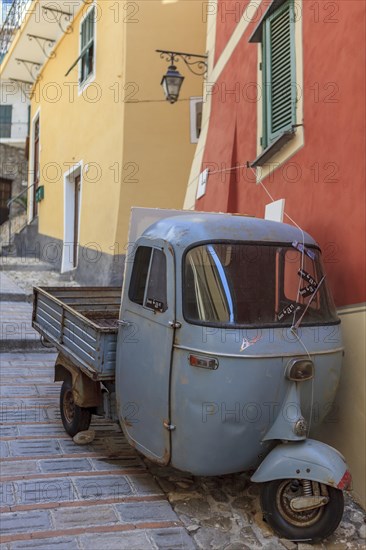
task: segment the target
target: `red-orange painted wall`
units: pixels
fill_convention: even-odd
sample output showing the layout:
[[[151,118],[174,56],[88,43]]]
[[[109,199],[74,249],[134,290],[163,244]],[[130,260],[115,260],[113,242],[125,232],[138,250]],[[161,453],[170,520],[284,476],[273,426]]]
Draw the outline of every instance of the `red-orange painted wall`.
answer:
[[[214,63],[216,63],[224,48],[231,36],[236,26],[241,18],[246,18],[249,20],[254,14],[253,10],[248,10],[249,0],[218,0],[216,7],[213,2],[206,2],[204,9],[207,14],[216,12],[217,26]]]
[[[275,199],[286,198],[286,212],[318,241],[322,249],[329,281],[338,306],[358,303],[366,301],[365,229],[365,180],[366,176],[365,155],[365,4],[358,0],[339,0],[329,4],[338,6],[338,11],[326,11],[324,2],[303,2],[302,19],[303,28],[304,102],[304,120],[305,146],[286,163],[276,170],[271,178],[267,178],[264,183]],[[262,187],[255,184],[255,177],[250,169],[213,173],[218,170],[254,160],[256,156],[257,122],[257,108],[254,84],[257,80],[257,45],[247,43],[255,24],[250,24],[212,91],[213,99],[209,128],[202,168],[210,167],[210,173],[206,195],[195,204],[198,210],[238,212],[264,218],[265,205],[270,201]],[[223,19],[218,11],[216,58],[235,28],[230,18]],[[314,11],[313,5],[318,4],[319,12]]]

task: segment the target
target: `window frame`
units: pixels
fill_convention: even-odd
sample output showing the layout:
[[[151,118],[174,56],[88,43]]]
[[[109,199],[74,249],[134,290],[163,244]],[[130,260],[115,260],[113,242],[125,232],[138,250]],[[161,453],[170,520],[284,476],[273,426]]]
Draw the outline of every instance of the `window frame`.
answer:
[[[272,328],[281,330],[285,328],[289,328],[293,325],[290,319],[288,323],[270,322],[271,323],[246,324],[234,323],[234,324],[196,320],[187,316],[186,299],[186,275],[185,271],[187,254],[194,248],[202,246],[221,244],[230,245],[245,245],[278,247],[283,248],[285,247],[292,248],[292,242],[282,242],[248,241],[226,240],[211,240],[199,241],[186,248],[182,256],[181,270],[182,286],[182,314],[185,321],[190,325],[202,327],[208,327],[230,329],[250,329],[257,328],[261,329]],[[333,321],[326,321],[322,320],[318,322],[303,322],[302,325],[307,327],[337,325],[341,322],[337,314],[337,318]],[[320,264],[322,256],[321,250],[317,245],[307,244],[308,248],[319,251]]]
[[[137,306],[141,307],[146,310],[155,313],[165,313],[168,309],[168,298],[167,275],[167,258],[164,249],[156,246],[149,246],[142,244],[137,247],[134,256],[134,260],[131,273],[128,290],[128,297],[129,301]],[[154,257],[156,252],[160,252],[163,256],[165,261],[165,287],[164,291],[165,295],[165,302],[162,302],[165,308],[161,309],[152,307],[146,305],[148,297],[147,295],[150,283],[152,268]],[[144,288],[144,293],[142,301],[142,304],[131,297],[131,289],[133,280],[136,257],[137,252],[141,248],[150,248],[150,254],[149,263],[146,276]]]
[[[97,24],[96,15],[97,11],[94,2],[89,8],[83,17],[80,23],[79,42],[78,81],[79,91],[82,92],[87,85],[91,83],[95,79],[96,71],[96,22]],[[92,57],[92,70],[87,75],[83,77],[83,67],[84,57],[87,56],[91,47],[93,48]],[[92,20],[93,35],[91,39],[82,47],[83,35],[83,30],[87,24],[88,19]]]
[[[203,102],[203,97],[194,96],[190,98],[190,140],[193,145],[199,142],[199,138],[201,134],[202,130],[202,124]],[[201,103],[201,125],[198,129],[197,120],[197,105]]]
[[[294,16],[295,17],[293,0],[286,0],[262,21],[262,35],[261,39],[262,53],[262,87],[263,91],[262,98],[262,151],[269,147],[279,138],[287,132],[293,129],[296,124],[296,104],[297,100],[296,93],[296,64]],[[291,122],[283,126],[274,132],[272,132],[271,110],[272,105],[271,101],[272,85],[272,70],[270,58],[272,52],[271,47],[272,45],[270,39],[271,23],[280,16],[289,8],[290,24],[290,47],[291,95]]]
[[[294,79],[296,88],[295,117],[295,123],[292,128],[284,132],[266,147],[263,137],[264,108],[263,95],[257,103],[257,120],[256,131],[257,135],[256,156],[250,163],[251,168],[261,168],[257,173],[257,182],[261,181],[286,162],[303,147],[305,142],[304,127],[304,96],[301,92],[304,85],[304,73],[303,56],[304,44],[301,4],[302,0],[292,0],[294,13],[293,24],[294,33],[295,73]],[[258,59],[257,72],[257,80],[258,86],[262,91],[263,85],[263,76],[262,39],[265,20],[289,0],[271,0],[247,41],[256,46]]]

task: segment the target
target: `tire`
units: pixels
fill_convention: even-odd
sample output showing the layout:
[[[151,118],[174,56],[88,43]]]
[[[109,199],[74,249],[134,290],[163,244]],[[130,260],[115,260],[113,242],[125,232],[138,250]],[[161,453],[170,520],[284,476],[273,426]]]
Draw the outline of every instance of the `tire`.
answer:
[[[313,510],[303,511],[293,511],[289,504],[292,498],[296,497],[303,496],[303,480],[281,479],[263,484],[261,491],[261,503],[264,519],[275,532],[278,535],[293,541],[301,541],[318,542],[331,535],[338,526],[342,518],[344,507],[344,501],[342,491],[323,484],[317,484],[321,494],[328,494],[329,502],[325,505]]]
[[[89,409],[80,407],[74,403],[71,380],[67,379],[62,384],[60,396],[60,412],[63,425],[66,432],[72,437],[81,431],[88,430],[91,420],[91,413]]]

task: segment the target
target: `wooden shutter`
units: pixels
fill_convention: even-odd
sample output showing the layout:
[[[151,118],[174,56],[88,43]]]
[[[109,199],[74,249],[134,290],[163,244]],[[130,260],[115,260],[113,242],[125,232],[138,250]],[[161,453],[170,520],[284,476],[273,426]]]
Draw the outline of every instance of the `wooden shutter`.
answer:
[[[269,145],[276,138],[295,124],[296,110],[295,62],[294,39],[294,12],[292,0],[283,5],[266,20],[263,36],[264,61],[265,109],[265,146]]]
[[[12,115],[12,105],[1,105],[0,108],[0,138],[9,138],[11,137]]]

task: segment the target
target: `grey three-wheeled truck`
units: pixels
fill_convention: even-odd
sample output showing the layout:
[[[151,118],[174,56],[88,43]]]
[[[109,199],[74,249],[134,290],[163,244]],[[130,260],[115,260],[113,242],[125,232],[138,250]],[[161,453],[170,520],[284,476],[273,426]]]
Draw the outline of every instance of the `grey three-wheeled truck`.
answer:
[[[152,461],[198,475],[212,476],[252,470],[252,481],[261,483],[261,503],[265,519],[280,536],[295,540],[317,541],[329,536],[339,524],[343,511],[343,490],[350,486],[350,474],[343,456],[330,446],[310,438],[308,433],[321,422],[335,396],[340,374],[343,353],[340,325],[325,276],[319,247],[309,235],[292,226],[253,218],[223,214],[134,210],[142,230],[132,235],[134,243],[126,256],[123,289],[115,288],[34,288],[33,326],[60,351],[55,366],[55,381],[62,381],[60,408],[65,431],[72,436],[88,428],[92,414],[118,419],[128,442]]]

